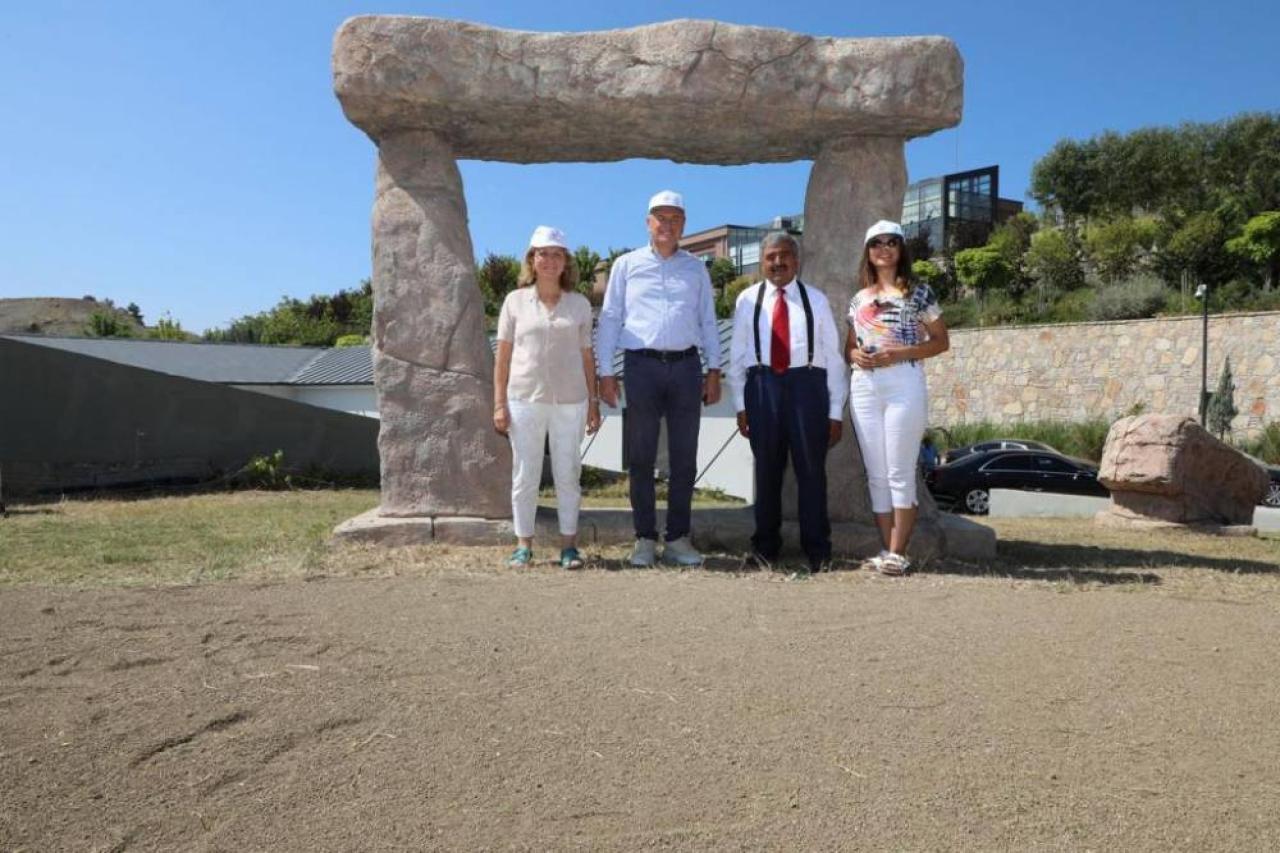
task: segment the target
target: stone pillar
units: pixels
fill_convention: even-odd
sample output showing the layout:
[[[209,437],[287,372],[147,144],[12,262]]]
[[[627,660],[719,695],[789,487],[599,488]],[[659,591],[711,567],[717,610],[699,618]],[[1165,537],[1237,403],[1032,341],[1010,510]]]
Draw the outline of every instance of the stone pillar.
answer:
[[[892,137],[849,137],[825,143],[813,164],[806,192],[803,280],[823,289],[829,300],[842,341],[847,330],[846,311],[857,286],[858,267],[865,230],[878,219],[900,220],[907,181],[903,139]],[[843,440],[828,456],[829,502],[832,521],[873,522],[864,469],[851,424],[846,413]],[[784,496],[784,508],[794,513],[794,498]],[[922,506],[930,502],[926,493],[921,498]]]
[[[380,412],[381,516],[441,516],[510,517],[510,454],[507,442],[494,432],[491,421],[493,361],[486,337],[482,299],[477,284],[461,179],[452,150],[431,132],[407,131],[389,135],[380,141],[373,216],[374,370]]]

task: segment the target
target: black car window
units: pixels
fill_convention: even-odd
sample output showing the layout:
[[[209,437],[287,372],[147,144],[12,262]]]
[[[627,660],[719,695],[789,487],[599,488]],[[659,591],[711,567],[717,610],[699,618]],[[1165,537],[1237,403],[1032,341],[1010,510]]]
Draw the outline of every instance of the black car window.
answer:
[[[1034,469],[1033,459],[1028,454],[1018,453],[1012,453],[998,456],[982,465],[980,469],[987,472],[1004,471],[1028,471]]]
[[[1034,458],[1037,470],[1058,473],[1077,473],[1077,469],[1073,466],[1061,460],[1046,456],[1039,456]]]

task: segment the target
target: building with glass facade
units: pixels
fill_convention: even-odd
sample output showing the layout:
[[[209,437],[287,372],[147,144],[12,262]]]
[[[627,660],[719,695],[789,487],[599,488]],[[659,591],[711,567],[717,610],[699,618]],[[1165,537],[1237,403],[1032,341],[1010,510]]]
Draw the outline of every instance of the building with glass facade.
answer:
[[[927,179],[911,184],[905,193],[901,223],[908,240],[927,241],[930,255],[984,245],[995,226],[1023,209],[1020,201],[999,198],[999,166],[989,167]]]
[[[930,256],[985,244],[995,226],[1022,210],[1022,202],[998,197],[999,167],[993,166],[921,180],[909,185],[904,195],[901,223],[909,240],[922,239],[927,242]],[[804,216],[798,215],[776,217],[771,223],[753,226],[724,225],[687,235],[681,240],[681,247],[709,263],[716,258],[725,257],[731,259],[740,275],[755,275],[759,269],[759,241],[771,230],[782,229],[797,235],[803,234]]]

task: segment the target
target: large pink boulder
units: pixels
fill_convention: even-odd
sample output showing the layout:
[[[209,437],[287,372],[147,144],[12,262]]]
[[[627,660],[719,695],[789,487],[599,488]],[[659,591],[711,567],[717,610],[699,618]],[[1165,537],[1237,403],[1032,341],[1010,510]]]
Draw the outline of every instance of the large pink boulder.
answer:
[[[1185,524],[1248,525],[1269,481],[1266,472],[1246,456],[1215,438],[1188,416],[1152,414],[1123,418],[1115,423],[1108,434],[1098,478],[1112,493],[1112,517]]]

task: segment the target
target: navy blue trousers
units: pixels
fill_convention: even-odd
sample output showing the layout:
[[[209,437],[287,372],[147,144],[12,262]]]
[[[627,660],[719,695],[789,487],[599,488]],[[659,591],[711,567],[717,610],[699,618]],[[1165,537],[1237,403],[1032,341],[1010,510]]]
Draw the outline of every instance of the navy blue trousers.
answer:
[[[663,418],[667,420],[669,483],[666,522],[666,540],[671,541],[689,534],[691,527],[691,503],[696,474],[698,437],[701,417],[703,380],[699,358],[694,354],[676,361],[665,362],[629,351],[624,355],[626,419],[625,426],[630,484],[630,499],[637,538],[657,539],[654,471],[657,454],[660,423]]]
[[[829,398],[826,370],[807,367],[792,368],[779,376],[767,368],[757,366],[749,369],[745,390],[745,407],[754,461],[756,496],[754,507],[755,527],[752,544],[756,552],[769,559],[776,559],[781,549],[781,497],[784,473],[789,455],[795,472],[798,490],[798,511],[802,549],[810,560],[823,561],[830,558],[831,548],[825,463],[829,437]]]

